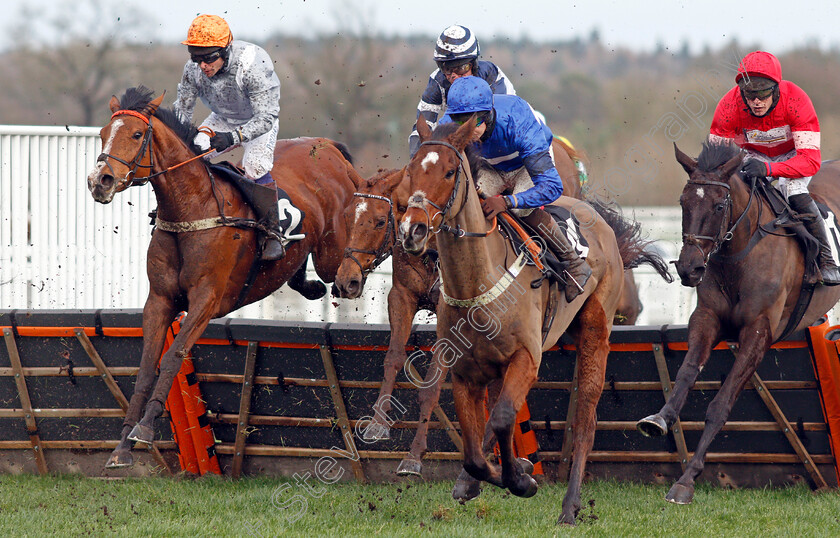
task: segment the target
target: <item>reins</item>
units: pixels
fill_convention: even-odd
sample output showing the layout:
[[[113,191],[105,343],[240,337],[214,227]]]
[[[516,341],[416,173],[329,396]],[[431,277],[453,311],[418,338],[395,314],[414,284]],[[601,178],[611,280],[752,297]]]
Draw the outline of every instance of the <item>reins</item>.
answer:
[[[727,192],[724,202],[724,216],[721,220],[721,226],[716,236],[703,235],[687,233],[683,233],[683,243],[697,248],[703,256],[704,261],[703,266],[706,266],[711,256],[717,252],[725,243],[733,238],[735,230],[747,214],[752,204],[756,189],[755,178],[752,178],[748,202],[746,206],[734,223],[730,226],[728,230],[726,228],[731,219],[732,202],[731,191],[731,187],[728,183],[719,181],[702,179],[690,179],[687,184],[698,185],[706,185],[717,186],[725,188]],[[708,253],[704,252],[699,242],[702,240],[712,242],[712,247]]]
[[[137,111],[124,109],[115,111],[111,116],[111,120],[120,115],[129,115],[142,120],[147,126],[141,146],[133,159],[129,162],[110,154],[103,152],[97,157],[97,162],[105,162],[114,177],[116,175],[108,159],[112,159],[128,167],[129,171],[120,183],[129,182],[129,187],[144,185],[154,178],[169,172],[214,152],[213,148],[203,153],[154,173],[150,173],[154,168],[154,155],[152,151],[153,135],[153,126],[152,119]],[[150,174],[141,178],[133,177],[139,168],[149,169]],[[215,133],[211,129],[202,128],[198,130],[212,137]],[[149,157],[149,164],[145,165],[140,162],[148,151]]]

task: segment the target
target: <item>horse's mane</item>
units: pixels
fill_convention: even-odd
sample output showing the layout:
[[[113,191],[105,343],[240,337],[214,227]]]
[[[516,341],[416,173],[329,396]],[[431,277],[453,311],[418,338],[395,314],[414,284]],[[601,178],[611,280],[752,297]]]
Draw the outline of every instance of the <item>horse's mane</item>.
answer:
[[[707,141],[703,143],[703,148],[698,158],[697,168],[703,172],[711,172],[730,160],[738,154],[740,150],[737,146],[731,143],[723,144],[712,143]]]
[[[154,114],[154,117],[158,119],[168,127],[196,154],[201,153],[201,149],[194,145],[193,141],[198,132],[197,128],[189,122],[182,120],[173,109],[159,107]],[[136,87],[128,88],[119,100],[121,109],[142,112],[147,108],[154,96],[154,91],[142,85]]]

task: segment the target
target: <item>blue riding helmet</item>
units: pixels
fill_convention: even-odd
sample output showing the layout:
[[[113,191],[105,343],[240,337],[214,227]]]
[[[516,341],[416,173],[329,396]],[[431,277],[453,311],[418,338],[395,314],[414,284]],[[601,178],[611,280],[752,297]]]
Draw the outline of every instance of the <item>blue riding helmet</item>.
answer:
[[[453,82],[447,94],[447,115],[452,115],[490,111],[493,107],[493,91],[487,82],[481,78],[473,76],[468,76],[459,78]]]

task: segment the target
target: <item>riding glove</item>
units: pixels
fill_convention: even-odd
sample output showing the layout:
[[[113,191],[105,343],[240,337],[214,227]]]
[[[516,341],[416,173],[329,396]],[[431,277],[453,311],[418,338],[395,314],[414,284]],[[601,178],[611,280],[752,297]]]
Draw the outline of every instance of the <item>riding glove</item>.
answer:
[[[770,172],[769,167],[765,162],[756,159],[752,159],[743,165],[740,171],[747,177],[752,177],[761,178],[769,176]]]
[[[219,152],[224,151],[238,142],[238,141],[232,132],[217,132],[214,136],[210,138],[210,146]]]
[[[485,215],[486,219],[490,220],[499,213],[509,208],[505,198],[501,196],[495,196],[481,200],[482,209]]]

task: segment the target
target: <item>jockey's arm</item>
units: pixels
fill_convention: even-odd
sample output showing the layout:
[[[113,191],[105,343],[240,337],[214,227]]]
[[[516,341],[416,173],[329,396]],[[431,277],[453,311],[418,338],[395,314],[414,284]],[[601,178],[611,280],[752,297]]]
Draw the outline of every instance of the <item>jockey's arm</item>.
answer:
[[[177,96],[173,105],[173,109],[180,119],[188,123],[192,123],[194,109],[198,95],[198,88],[189,76],[189,63],[184,70],[181,81],[178,85],[177,90]]]

